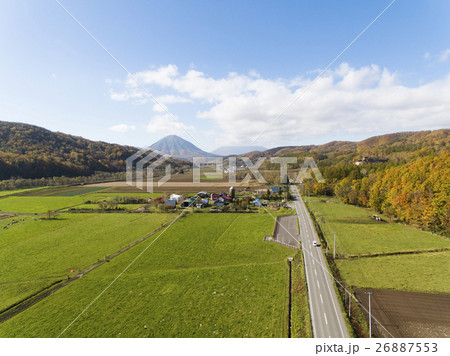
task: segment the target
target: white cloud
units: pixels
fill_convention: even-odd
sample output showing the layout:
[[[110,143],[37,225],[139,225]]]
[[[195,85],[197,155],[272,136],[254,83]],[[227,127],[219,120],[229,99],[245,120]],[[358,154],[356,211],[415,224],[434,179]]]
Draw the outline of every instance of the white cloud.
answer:
[[[438,62],[446,62],[450,57],[450,48],[444,50],[439,54],[434,55],[427,52],[424,54],[423,58],[429,61],[431,61],[435,63]]]
[[[298,77],[292,78],[265,79],[252,73],[245,75],[230,73],[225,78],[212,78],[199,71],[191,69],[184,74],[180,73],[175,65],[164,66],[154,70],[136,73],[135,76],[149,85],[171,93],[158,97],[163,105],[178,102],[190,102],[200,108],[196,117],[210,120],[219,128],[221,140],[228,145],[233,144],[251,143],[251,139],[259,135],[263,129],[267,129],[260,144],[279,144],[299,137],[340,134],[368,134],[380,132],[442,128],[450,126],[450,76],[433,82],[414,87],[403,86],[395,73],[375,65],[358,68],[354,68],[345,63],[316,80]],[[170,120],[170,115],[156,115],[146,128],[151,132],[173,133],[180,130],[179,125]],[[127,82],[123,93],[116,93],[116,100],[140,100],[143,91],[131,82]],[[154,111],[163,111],[153,106]]]
[[[450,48],[448,49],[447,49],[441,52],[442,53],[438,56],[438,60],[441,62],[443,62],[447,61],[450,56]]]
[[[157,133],[166,135],[171,134],[183,135],[187,132],[191,133],[195,130],[192,126],[188,126],[178,121],[176,117],[175,118],[168,114],[160,114],[162,115],[157,115],[152,118],[146,127],[147,132],[152,133]]]
[[[109,130],[121,133],[125,133],[129,131],[133,131],[137,128],[134,125],[120,124],[113,126],[109,128]]]

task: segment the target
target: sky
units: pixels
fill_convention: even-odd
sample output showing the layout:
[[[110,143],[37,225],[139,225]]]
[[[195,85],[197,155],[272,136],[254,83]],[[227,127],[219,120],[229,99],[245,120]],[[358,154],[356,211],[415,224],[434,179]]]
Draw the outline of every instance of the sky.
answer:
[[[375,135],[403,131],[430,130],[450,127],[450,2],[445,0],[393,0],[361,1],[356,0],[264,1],[193,1],[15,0],[0,2],[0,120],[27,123],[90,139],[141,147],[148,146],[166,135],[176,134],[207,151],[230,145],[255,145],[269,147],[293,145],[320,144],[336,140],[358,141]]]

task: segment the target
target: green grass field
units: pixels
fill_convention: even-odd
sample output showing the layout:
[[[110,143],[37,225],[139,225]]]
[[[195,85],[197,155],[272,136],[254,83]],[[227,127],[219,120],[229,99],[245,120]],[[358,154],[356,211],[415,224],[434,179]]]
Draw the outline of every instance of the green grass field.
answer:
[[[344,204],[335,199],[325,198],[311,198],[309,205],[321,226],[326,238],[331,252],[333,251],[333,233],[336,232],[336,252],[345,255],[351,255],[421,250],[426,250],[442,248],[450,248],[450,240],[438,235],[423,231],[410,226],[395,223],[379,222],[371,218],[373,211],[358,207]]]
[[[347,282],[356,287],[362,288],[394,289],[398,290],[422,292],[450,293],[450,252],[446,252],[426,253],[407,255],[388,256],[347,260],[337,260],[336,262],[342,276]]]
[[[281,337],[287,335],[286,309],[288,286],[288,272],[287,257],[296,254],[293,250],[278,244],[263,241],[264,235],[273,232],[274,219],[266,214],[194,214],[181,219],[164,232],[140,244],[95,270],[24,312],[0,325],[0,337],[54,337],[59,335],[88,304],[122,272],[138,254],[148,247],[146,252],[62,335],[68,337]],[[135,216],[131,214],[120,214],[126,217]]]
[[[0,197],[1,197],[18,194],[22,194],[36,190],[41,190],[45,188],[26,188],[28,189],[24,189],[10,190],[0,191]]]
[[[103,187],[90,187],[77,185],[75,186],[64,186],[44,187],[31,189],[27,189],[17,193],[17,195],[22,196],[43,196],[41,197],[48,196],[77,196],[81,195],[100,191],[106,189]]]
[[[76,205],[81,204],[87,199],[83,197],[67,197],[45,196],[42,197],[38,196],[11,196],[0,199],[0,211],[6,212],[25,213],[44,213],[50,210],[57,210]]]
[[[446,248],[450,248],[450,240],[444,237],[417,229],[413,227],[396,223],[378,222],[370,218],[373,212],[367,209],[340,203],[336,199],[322,198],[311,198],[309,205],[321,226],[332,254],[333,248],[333,232],[336,232],[337,247],[336,252],[345,255],[351,255],[381,253],[391,253],[409,251],[419,251]],[[364,288],[397,289],[396,290],[450,293],[450,250],[442,252],[424,252],[420,253],[374,257],[363,257],[351,259],[337,259],[336,263],[341,275],[347,283],[355,287]]]
[[[81,204],[69,209],[84,210],[99,210],[100,208],[98,204]],[[147,205],[148,204],[118,204],[117,207],[118,208],[126,210],[134,210],[139,208],[140,207]]]
[[[24,221],[20,221],[6,229],[0,230],[0,310],[49,285],[56,280],[67,275],[73,275],[70,270],[78,271],[89,266],[153,231],[169,220],[170,216],[165,214],[84,214],[62,214],[55,220],[34,220],[28,216],[24,216]],[[1,221],[7,223],[12,219],[5,219]]]

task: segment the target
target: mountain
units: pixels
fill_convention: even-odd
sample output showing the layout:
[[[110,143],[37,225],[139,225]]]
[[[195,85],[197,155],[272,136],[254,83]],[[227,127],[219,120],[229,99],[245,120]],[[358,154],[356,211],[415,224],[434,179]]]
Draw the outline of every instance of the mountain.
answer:
[[[138,150],[134,147],[94,141],[58,132],[54,132],[40,127],[27,124],[0,121],[0,180],[9,179],[16,177],[27,178],[46,178],[62,176],[70,177],[91,175],[97,172],[124,172],[126,168],[125,160]],[[174,166],[181,166],[180,162],[172,161]]]
[[[273,148],[262,152],[253,152],[244,154],[254,160],[260,157],[283,156],[295,156],[300,160],[308,156],[313,157],[319,166],[329,166],[339,164],[351,164],[365,157],[369,161],[380,162],[385,161],[394,162],[403,162],[434,152],[450,151],[450,129],[441,129],[432,131],[403,132],[374,136],[359,142],[341,141],[334,141],[321,145],[289,146]]]
[[[268,149],[267,148],[260,146],[223,146],[211,152],[212,153],[216,155],[222,156],[239,155],[255,151],[265,151]]]
[[[202,150],[191,143],[176,135],[170,135],[163,138],[150,146],[150,149],[159,151],[164,154],[167,154],[180,159],[190,160],[191,161],[193,157],[214,157],[215,155]]]

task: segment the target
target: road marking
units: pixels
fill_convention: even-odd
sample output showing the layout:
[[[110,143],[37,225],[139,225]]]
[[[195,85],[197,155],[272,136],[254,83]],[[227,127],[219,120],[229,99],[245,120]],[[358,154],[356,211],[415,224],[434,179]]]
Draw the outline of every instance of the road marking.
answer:
[[[326,325],[328,325],[326,314],[324,312],[324,314]]]
[[[320,293],[320,298],[323,305],[323,301],[322,296]]]
[[[317,273],[316,268],[314,271],[316,276],[317,276]]]
[[[317,282],[318,288],[320,288],[320,285],[318,279]]]
[[[314,259],[312,259],[313,265],[315,265],[315,263]]]

